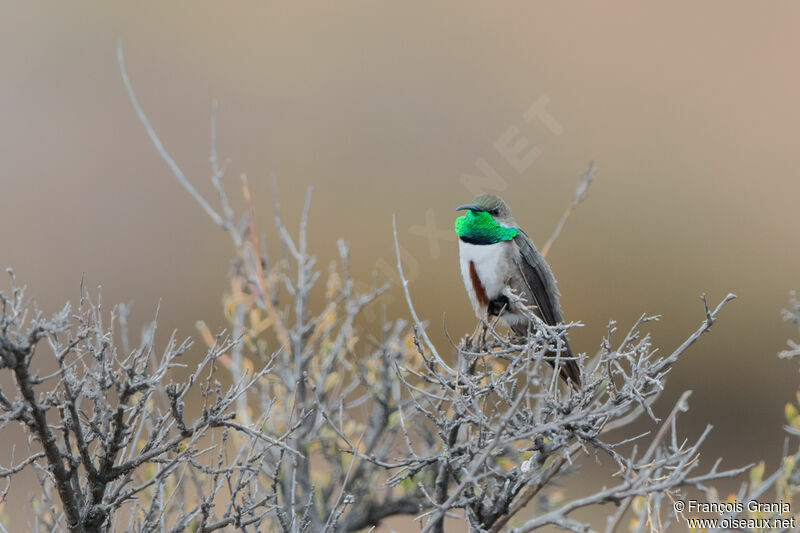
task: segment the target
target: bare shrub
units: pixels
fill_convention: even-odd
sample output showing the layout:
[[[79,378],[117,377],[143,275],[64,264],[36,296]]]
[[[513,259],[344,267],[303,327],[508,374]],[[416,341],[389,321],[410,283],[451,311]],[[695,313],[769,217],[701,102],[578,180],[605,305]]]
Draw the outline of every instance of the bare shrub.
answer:
[[[577,509],[607,505],[606,531],[614,531],[630,508],[640,529],[664,530],[677,520],[670,503],[685,486],[705,491],[712,480],[739,475],[747,469],[720,469],[720,460],[702,468],[698,456],[710,427],[693,443],[680,438],[676,420],[687,407],[688,392],[662,420],[652,409],[671,368],[712,325],[732,294],[710,307],[703,295],[698,327],[674,350],[657,350],[645,327],[659,317],[643,315],[625,331],[611,323],[596,355],[576,357],[584,382],[580,389],[564,387],[546,362],[564,358],[564,335],[578,323],[547,326],[529,309],[530,335],[520,341],[486,322],[487,339],[463,338],[445,355],[434,345],[415,309],[401,263],[396,229],[397,265],[411,320],[387,319],[365,331],[360,316],[389,286],[377,282],[360,285],[350,277],[348,247],[342,242],[324,277],[307,245],[310,189],[295,234],[284,225],[275,194],[274,225],[281,247],[277,254],[267,254],[264,234],[258,233],[247,179],[240,183],[245,210],[238,215],[230,204],[215,146],[215,108],[212,113],[210,171],[218,208],[203,197],[167,152],[136,99],[119,49],[120,70],[134,108],[163,160],[208,216],[231,237],[234,255],[224,307],[232,336],[213,335],[201,321],[197,327],[209,350],[185,382],[174,382],[170,372],[192,343],[170,340],[159,356],[154,349],[154,325],[146,329],[138,349],[128,346],[126,307],[116,307],[104,327],[102,307],[83,290],[80,305],[46,320],[15,286],[3,300],[0,367],[14,375],[15,398],[0,394],[1,427],[17,421],[28,430],[30,454],[0,473],[6,479],[31,466],[40,477],[44,506],[33,528],[79,531],[321,531],[357,531],[402,514],[417,516],[422,531],[443,532],[446,517],[457,517],[473,531],[531,531],[547,525],[580,532],[592,527],[574,517]],[[575,475],[581,458],[606,459],[617,469],[610,485],[583,497],[548,497],[557,482]],[[611,440],[643,414],[659,425],[657,432]],[[48,345],[58,369],[40,378],[33,356],[36,346]],[[547,247],[551,245],[572,210],[583,200],[594,171],[590,166]],[[185,414],[190,393],[203,403],[198,416]],[[320,305],[311,305],[312,293],[322,297]]]
[[[23,459],[0,472],[7,481],[28,466],[34,469],[42,489],[38,510],[29,526],[35,530],[88,532],[116,530],[137,531],[200,529],[208,532],[232,525],[260,524],[271,507],[262,497],[256,474],[274,447],[293,456],[296,452],[283,443],[250,431],[237,436],[241,446],[232,459],[226,456],[231,429],[240,427],[234,420],[234,403],[271,370],[271,361],[254,375],[243,375],[232,385],[224,388],[217,380],[218,362],[236,343],[225,335],[217,335],[200,362],[192,365],[192,373],[186,382],[171,381],[170,374],[193,344],[172,337],[159,354],[154,344],[155,322],[144,330],[138,347],[129,349],[126,306],[117,306],[105,318],[99,290],[95,302],[82,286],[80,302],[75,310],[68,304],[49,319],[24,297],[24,289],[16,286],[13,274],[10,294],[0,293],[0,368],[12,374],[16,393],[0,392],[0,429],[19,422],[28,434],[28,450]],[[188,397],[201,400],[201,414],[192,417],[185,413]],[[224,492],[227,505],[216,509],[215,499]],[[42,376],[41,368],[54,362],[55,370]],[[50,363],[42,360],[46,350],[52,358]]]

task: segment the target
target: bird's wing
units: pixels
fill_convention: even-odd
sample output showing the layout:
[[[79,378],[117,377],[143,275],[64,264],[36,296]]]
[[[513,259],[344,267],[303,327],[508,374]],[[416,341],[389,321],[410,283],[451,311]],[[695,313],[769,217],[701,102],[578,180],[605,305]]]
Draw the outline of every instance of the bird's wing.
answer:
[[[534,305],[538,308],[541,319],[549,325],[554,325],[563,321],[558,298],[558,292],[554,276],[544,258],[535,247],[531,240],[523,230],[519,229],[518,235],[513,239],[521,251],[517,261],[520,272],[534,301],[528,303]]]
[[[533,304],[537,306],[541,319],[549,325],[554,325],[563,322],[555,279],[549,266],[523,230],[519,229],[519,234],[513,239],[521,251],[517,261],[522,277],[533,300]],[[560,365],[559,372],[565,381],[571,381],[576,388],[580,388],[581,384],[580,371],[577,363],[572,357],[572,352],[567,342],[565,355],[567,359]]]

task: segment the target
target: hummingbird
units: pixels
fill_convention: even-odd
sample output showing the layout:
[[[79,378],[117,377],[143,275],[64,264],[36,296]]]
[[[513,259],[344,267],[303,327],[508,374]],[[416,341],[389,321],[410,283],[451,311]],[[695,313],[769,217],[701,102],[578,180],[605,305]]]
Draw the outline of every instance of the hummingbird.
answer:
[[[455,220],[455,231],[459,238],[459,252],[461,272],[466,289],[476,314],[480,320],[496,317],[517,335],[526,337],[529,327],[529,320],[519,308],[520,302],[510,301],[506,294],[506,289],[511,289],[524,300],[525,305],[533,308],[537,316],[548,325],[555,325],[563,322],[556,282],[549,266],[530,238],[518,225],[512,216],[510,207],[498,196],[489,194],[476,197],[471,203],[459,206],[456,211],[467,211]],[[579,368],[567,343],[558,369],[562,378],[577,387],[581,384]]]

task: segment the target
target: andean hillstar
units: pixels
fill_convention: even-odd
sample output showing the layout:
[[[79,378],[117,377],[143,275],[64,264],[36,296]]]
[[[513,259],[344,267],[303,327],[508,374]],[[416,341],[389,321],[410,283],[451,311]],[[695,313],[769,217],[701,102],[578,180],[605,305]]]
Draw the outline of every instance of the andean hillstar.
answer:
[[[456,208],[467,212],[455,220],[455,230],[459,238],[459,249],[461,272],[470,299],[479,320],[496,316],[517,335],[526,336],[531,326],[519,307],[519,303],[509,300],[504,293],[508,287],[548,325],[555,325],[563,322],[555,279],[548,264],[527,235],[517,224],[511,215],[511,210],[502,199],[494,195],[483,195],[474,199],[472,203]],[[569,347],[567,343],[560,355],[560,375],[575,386],[580,386],[580,371]]]

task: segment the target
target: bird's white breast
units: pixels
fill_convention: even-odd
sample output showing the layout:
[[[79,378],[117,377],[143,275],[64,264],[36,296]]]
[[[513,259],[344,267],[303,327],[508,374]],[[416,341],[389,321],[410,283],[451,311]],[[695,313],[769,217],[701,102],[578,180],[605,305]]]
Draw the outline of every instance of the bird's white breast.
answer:
[[[466,288],[476,312],[480,315],[481,311],[478,307],[478,302],[472,284],[469,271],[470,261],[474,264],[476,272],[487,294],[489,300],[493,300],[501,295],[506,284],[509,274],[508,270],[512,263],[510,255],[512,243],[508,241],[501,241],[495,244],[481,245],[470,244],[459,240],[459,251],[461,271]]]

